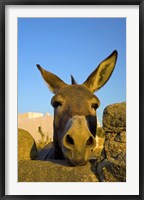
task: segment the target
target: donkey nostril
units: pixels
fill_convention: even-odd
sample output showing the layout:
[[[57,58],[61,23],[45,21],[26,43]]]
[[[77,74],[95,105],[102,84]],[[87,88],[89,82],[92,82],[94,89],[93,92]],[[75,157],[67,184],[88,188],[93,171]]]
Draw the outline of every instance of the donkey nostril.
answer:
[[[94,143],[93,137],[91,136],[90,136],[86,143],[86,146],[92,146]]]
[[[67,134],[66,138],[66,142],[71,145],[74,145],[74,141],[69,134],[68,136]]]

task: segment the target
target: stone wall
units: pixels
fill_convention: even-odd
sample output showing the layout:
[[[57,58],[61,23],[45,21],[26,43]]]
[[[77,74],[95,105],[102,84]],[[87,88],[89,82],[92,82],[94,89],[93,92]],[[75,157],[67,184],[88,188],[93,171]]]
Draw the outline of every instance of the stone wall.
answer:
[[[99,178],[100,181],[111,182],[125,182],[126,180],[126,104],[124,101],[123,103],[119,103],[111,105],[105,108],[103,114],[103,128],[105,132],[105,142],[101,158],[97,164],[96,166],[97,170],[97,174]]]

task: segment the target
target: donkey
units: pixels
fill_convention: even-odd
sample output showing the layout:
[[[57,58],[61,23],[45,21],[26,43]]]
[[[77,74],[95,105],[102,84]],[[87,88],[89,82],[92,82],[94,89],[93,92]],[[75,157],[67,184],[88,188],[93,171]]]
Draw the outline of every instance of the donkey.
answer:
[[[54,125],[53,143],[47,146],[39,152],[38,159],[42,160],[55,159],[65,159],[69,165],[73,166],[84,165],[86,164],[90,157],[92,152],[96,145],[96,141],[95,139],[97,127],[97,123],[96,110],[100,105],[100,101],[97,96],[94,95],[94,92],[104,86],[109,79],[115,67],[118,53],[115,49],[111,55],[101,62],[95,70],[91,73],[83,84],[77,84],[73,77],[71,75],[72,84],[70,85],[67,84],[57,76],[45,70],[38,64],[36,65],[40,71],[43,78],[47,84],[49,88],[54,94],[51,103],[54,109],[54,118],[53,127]]]

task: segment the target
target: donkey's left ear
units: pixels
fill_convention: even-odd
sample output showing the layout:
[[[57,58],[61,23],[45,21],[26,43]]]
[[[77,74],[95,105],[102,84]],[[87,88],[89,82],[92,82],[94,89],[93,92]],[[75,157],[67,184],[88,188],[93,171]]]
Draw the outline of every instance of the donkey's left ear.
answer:
[[[84,85],[88,87],[91,92],[94,92],[101,88],[101,87],[105,85],[105,84],[109,79],[115,67],[116,62],[118,53],[117,53],[116,49],[112,54],[99,64],[99,66],[94,70],[83,84]]]

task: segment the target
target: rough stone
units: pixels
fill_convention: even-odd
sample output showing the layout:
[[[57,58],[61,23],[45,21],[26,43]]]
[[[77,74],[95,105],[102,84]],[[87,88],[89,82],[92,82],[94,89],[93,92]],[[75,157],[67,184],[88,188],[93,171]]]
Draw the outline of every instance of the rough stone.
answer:
[[[122,182],[126,181],[126,104],[124,103],[117,103],[119,104],[115,104],[108,106],[104,109],[103,120],[103,124],[105,132],[105,141],[103,150],[100,159],[97,160],[97,163],[95,163],[97,176],[98,176],[100,181],[109,182]]]
[[[113,139],[117,142],[126,143],[126,131],[124,131],[116,135],[117,136]]]
[[[107,106],[104,110],[103,115],[103,127],[106,132],[118,133],[124,131],[126,131],[126,103],[124,102],[122,103],[118,103]]]
[[[74,167],[68,166],[66,162],[64,161],[36,161],[32,160],[30,161],[20,161],[18,165],[18,181],[21,182],[98,182],[98,180],[95,174],[92,172],[90,163],[84,166],[80,166]]]
[[[105,142],[104,148],[103,151],[103,159],[99,159],[97,165],[96,165],[98,176],[100,181],[109,182],[122,182],[126,181],[126,143],[124,137],[125,134],[124,133],[122,138],[123,138],[124,142],[123,143],[121,139],[119,143],[119,141],[115,141],[115,138],[119,138],[121,137],[116,135],[118,134],[107,133],[106,136],[108,136]],[[123,133],[125,132],[121,132]],[[102,155],[101,156],[102,158]]]
[[[37,154],[37,150],[35,142],[33,138],[30,134],[30,133],[22,129],[18,129],[18,158],[19,162],[21,160],[30,160],[36,158]]]
[[[117,164],[113,162],[111,162],[106,159],[105,158],[102,162],[98,163],[97,168],[97,175],[100,181],[105,182],[126,182],[126,164],[121,163]]]
[[[114,140],[107,140],[105,143],[104,149],[105,151],[106,156],[108,160],[116,163],[120,163],[124,162],[125,164],[126,160],[125,162],[126,152],[126,143],[124,142],[125,143],[115,141],[115,137],[118,137],[116,136],[115,135]],[[111,133],[107,133],[110,134],[111,136]]]

